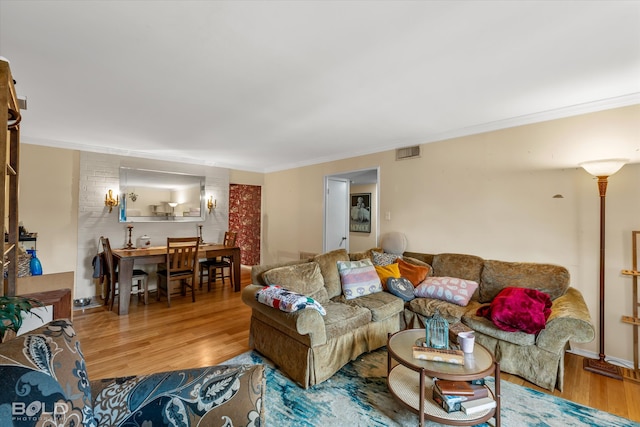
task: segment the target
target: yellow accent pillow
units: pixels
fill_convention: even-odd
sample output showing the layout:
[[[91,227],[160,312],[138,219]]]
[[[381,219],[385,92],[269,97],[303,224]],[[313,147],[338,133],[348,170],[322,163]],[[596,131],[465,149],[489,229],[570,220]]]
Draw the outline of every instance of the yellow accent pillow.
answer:
[[[375,269],[382,283],[383,288],[386,290],[387,288],[387,279],[392,277],[393,278],[397,278],[401,277],[399,268],[398,263],[395,263],[384,266],[375,266]]]

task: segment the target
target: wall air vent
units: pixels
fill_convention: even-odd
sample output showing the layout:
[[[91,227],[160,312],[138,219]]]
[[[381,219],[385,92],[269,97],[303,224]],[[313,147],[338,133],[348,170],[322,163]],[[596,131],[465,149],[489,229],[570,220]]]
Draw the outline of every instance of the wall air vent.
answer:
[[[420,146],[413,146],[411,147],[407,147],[396,149],[396,160],[401,160],[420,157]]]

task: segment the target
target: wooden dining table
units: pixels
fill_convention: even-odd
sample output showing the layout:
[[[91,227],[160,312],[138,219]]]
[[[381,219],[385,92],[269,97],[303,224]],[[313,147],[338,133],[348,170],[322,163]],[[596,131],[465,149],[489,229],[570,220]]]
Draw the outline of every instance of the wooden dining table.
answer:
[[[144,248],[135,248],[129,249],[125,248],[112,250],[114,261],[118,266],[118,279],[120,290],[120,295],[130,295],[132,287],[132,274],[134,269],[134,265],[157,264],[165,262],[167,249],[166,245],[164,246],[155,246]],[[224,256],[230,256],[232,259],[232,279],[235,293],[240,291],[241,287],[240,283],[241,279],[240,272],[240,248],[236,246],[226,246],[222,244],[214,243],[204,243],[199,246],[198,253],[198,258],[212,258]],[[119,315],[123,315],[128,314],[129,304],[129,298],[119,298]]]

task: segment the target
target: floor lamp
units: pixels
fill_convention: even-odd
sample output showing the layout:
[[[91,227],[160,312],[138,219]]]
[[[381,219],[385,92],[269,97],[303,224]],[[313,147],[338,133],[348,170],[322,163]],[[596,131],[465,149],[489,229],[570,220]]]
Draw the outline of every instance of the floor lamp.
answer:
[[[584,369],[598,374],[603,375],[617,379],[622,379],[619,367],[610,363],[605,360],[605,322],[604,318],[605,310],[605,201],[608,178],[621,169],[623,165],[630,161],[627,159],[608,159],[602,160],[585,162],[580,164],[587,172],[597,178],[600,200],[600,265],[599,288],[599,359],[594,359],[586,358],[584,361]]]

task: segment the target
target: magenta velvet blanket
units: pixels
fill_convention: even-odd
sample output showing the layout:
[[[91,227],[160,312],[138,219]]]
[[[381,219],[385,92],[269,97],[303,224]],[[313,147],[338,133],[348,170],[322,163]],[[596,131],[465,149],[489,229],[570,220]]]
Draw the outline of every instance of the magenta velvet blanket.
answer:
[[[552,303],[548,294],[534,289],[511,287],[506,287],[494,299],[490,305],[483,306],[478,309],[476,315],[484,317],[489,319],[500,329],[511,332],[520,331],[531,334],[535,334],[545,328],[546,322],[551,312]]]

